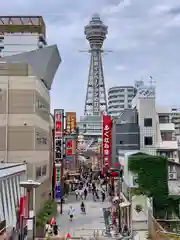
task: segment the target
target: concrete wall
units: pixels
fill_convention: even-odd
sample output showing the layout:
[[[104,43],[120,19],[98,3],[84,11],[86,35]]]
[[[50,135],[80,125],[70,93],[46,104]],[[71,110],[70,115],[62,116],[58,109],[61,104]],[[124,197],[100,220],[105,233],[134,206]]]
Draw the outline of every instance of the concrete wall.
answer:
[[[147,230],[148,228],[148,214],[147,201],[147,197],[142,195],[138,196],[132,196],[131,208],[132,212],[132,226],[134,230]],[[141,205],[142,209],[142,211],[138,213],[135,209],[136,207],[136,205]]]
[[[156,121],[156,113],[155,98],[144,99],[144,98],[138,100],[138,120],[140,128],[140,147],[142,152],[148,153],[154,155],[156,155],[156,146],[157,140]],[[152,118],[152,127],[145,127],[144,124],[144,119],[146,118]],[[146,137],[152,137],[152,145],[145,145],[144,142],[144,138]]]
[[[162,227],[156,220],[152,215],[152,214],[150,211],[148,214],[148,233],[150,237],[150,239],[155,240],[178,240],[180,239],[180,235],[179,234],[166,232]]]
[[[50,175],[52,175],[50,168],[53,166],[50,163],[51,149],[50,145],[52,140],[50,132],[50,97],[48,91],[40,80],[33,76],[20,76],[16,77],[10,76],[0,76],[0,160],[11,162],[22,162],[26,161],[28,164],[28,178],[36,180],[43,184],[37,189],[37,201],[44,199],[46,200],[51,188],[50,185],[51,179]],[[36,174],[39,169],[41,172],[40,176]],[[43,173],[46,167],[46,174]]]

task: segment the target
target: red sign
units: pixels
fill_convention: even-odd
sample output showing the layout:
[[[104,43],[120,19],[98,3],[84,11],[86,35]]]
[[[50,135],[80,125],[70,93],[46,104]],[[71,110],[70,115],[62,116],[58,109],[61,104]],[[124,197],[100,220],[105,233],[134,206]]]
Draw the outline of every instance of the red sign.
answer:
[[[103,132],[102,151],[104,163],[104,166],[107,168],[105,169],[110,168],[111,159],[112,143],[112,139],[111,135],[112,131],[112,121],[111,116],[105,115],[103,115]]]
[[[63,137],[64,127],[64,110],[62,109],[56,109],[54,110],[55,122],[55,137]]]
[[[73,139],[67,139],[66,142],[66,156],[71,156],[73,153]]]

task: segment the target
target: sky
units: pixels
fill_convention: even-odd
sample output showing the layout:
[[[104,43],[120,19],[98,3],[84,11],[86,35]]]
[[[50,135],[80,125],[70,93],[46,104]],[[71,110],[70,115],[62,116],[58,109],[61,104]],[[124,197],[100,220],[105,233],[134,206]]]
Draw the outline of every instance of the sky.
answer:
[[[103,55],[104,77],[105,78],[106,90],[111,86],[133,85],[135,80],[143,80],[148,83],[151,75],[157,88],[157,100],[160,105],[173,105],[180,106],[180,4],[179,0],[75,0],[53,0],[49,1],[39,0],[13,0],[10,5],[9,1],[2,1],[0,11],[0,15],[42,15],[45,21],[47,29],[47,38],[48,44],[57,44],[62,60],[54,80],[51,92],[51,108],[62,108],[66,111],[76,111],[78,116],[83,115],[90,56],[86,52],[89,46],[84,35],[84,27],[89,21],[93,13],[98,13],[103,21],[108,27],[108,36],[104,43],[104,49],[108,51],[113,51]]]

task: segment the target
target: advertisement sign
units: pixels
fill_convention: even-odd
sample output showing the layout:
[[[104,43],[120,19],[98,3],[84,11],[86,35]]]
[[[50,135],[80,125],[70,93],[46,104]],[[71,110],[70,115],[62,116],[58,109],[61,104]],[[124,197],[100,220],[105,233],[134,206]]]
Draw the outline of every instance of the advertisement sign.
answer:
[[[73,153],[73,139],[66,139],[66,156],[71,156]]]
[[[59,183],[58,182],[55,186],[55,197],[56,201],[60,200],[61,198],[61,188]]]
[[[76,131],[76,112],[66,112],[66,132],[67,134],[71,134],[72,132]]]
[[[54,110],[55,126],[55,137],[63,137],[64,127],[64,110],[62,109],[56,109]]]
[[[59,138],[55,139],[55,160],[56,162],[62,159],[63,159],[63,139],[62,138],[58,139]]]
[[[111,158],[112,142],[111,131],[112,133],[112,121],[111,116],[105,115],[102,116],[103,125],[102,123],[103,127],[102,129],[103,131],[102,136],[103,134],[102,143],[102,152],[103,156],[104,164],[106,168],[110,168]]]
[[[56,167],[56,182],[54,183],[59,184],[60,184],[61,180],[61,168],[60,167]]]

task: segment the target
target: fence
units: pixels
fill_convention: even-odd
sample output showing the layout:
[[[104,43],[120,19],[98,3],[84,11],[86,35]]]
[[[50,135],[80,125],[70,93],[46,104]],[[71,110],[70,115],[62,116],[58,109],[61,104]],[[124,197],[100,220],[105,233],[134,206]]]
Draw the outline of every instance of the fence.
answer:
[[[148,231],[150,239],[155,240],[180,240],[180,234],[167,232],[158,222],[152,215],[152,214],[149,210],[148,217]]]

